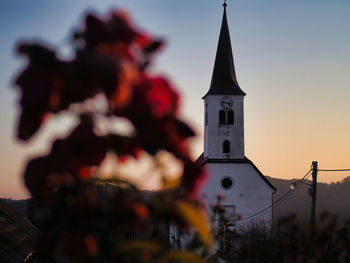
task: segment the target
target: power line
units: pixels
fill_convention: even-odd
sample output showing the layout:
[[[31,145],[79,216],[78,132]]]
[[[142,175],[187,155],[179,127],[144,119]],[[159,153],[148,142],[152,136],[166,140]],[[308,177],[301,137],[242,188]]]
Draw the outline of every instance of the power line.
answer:
[[[301,179],[294,184],[295,189],[290,189],[277,200],[271,204],[271,205],[260,211],[255,214],[252,215],[242,219],[236,220],[239,221],[244,221],[250,219],[259,215],[262,213],[266,212],[266,213],[275,206],[282,202],[287,198],[296,190],[298,185],[307,179],[307,178],[312,170],[311,168]]]
[[[292,194],[297,188],[300,183],[304,182],[311,171],[311,169],[310,169],[307,174],[305,174],[303,178],[302,178],[294,184],[294,189],[290,189],[271,205],[262,210],[255,214],[245,218],[238,220],[239,221],[244,221],[252,218],[262,213],[266,213],[275,206],[276,206],[282,202]]]
[[[243,221],[248,220],[257,216],[261,214],[261,216],[265,214],[271,210],[274,207],[280,204],[292,194],[294,193],[296,189],[300,186],[300,184],[307,180],[307,179],[310,175],[310,173],[312,170],[311,168],[300,180],[293,184],[294,185],[294,189],[290,189],[277,200],[271,204],[271,205],[260,211],[255,214],[252,215],[242,219],[236,220],[239,221]],[[317,169],[317,171],[334,172],[350,171],[350,169]]]
[[[339,172],[344,171],[350,171],[350,169],[318,169],[318,171],[328,171],[326,172],[330,171],[334,172],[339,171]]]
[[[288,191],[281,197],[272,204],[272,205],[265,209],[263,209],[267,211],[264,212],[263,210],[261,211],[260,212],[246,218],[239,220],[240,221],[247,220],[252,218],[256,216],[260,213],[262,212],[264,213],[259,216],[262,216],[269,212],[272,208],[277,206],[280,204],[291,195],[295,192],[295,190],[299,187],[307,180],[310,175],[310,173],[311,169],[305,176],[296,183],[294,183],[294,189],[292,189]]]

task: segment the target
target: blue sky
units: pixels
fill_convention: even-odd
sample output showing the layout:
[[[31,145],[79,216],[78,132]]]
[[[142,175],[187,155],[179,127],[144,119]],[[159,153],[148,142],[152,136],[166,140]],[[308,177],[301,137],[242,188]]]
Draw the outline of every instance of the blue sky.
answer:
[[[245,98],[245,131],[246,155],[256,163],[263,173],[273,177],[286,178],[301,177],[313,160],[318,160],[321,168],[350,168],[350,116],[350,89],[350,0],[327,0],[296,1],[274,0],[237,0],[228,2],[228,20],[238,81],[241,87],[247,94]],[[2,149],[0,153],[0,196],[22,197],[26,195],[21,185],[21,171],[27,157],[36,154],[47,151],[51,136],[64,132],[67,119],[59,119],[50,124],[28,144],[16,142],[13,135],[16,118],[16,94],[10,83],[16,73],[24,65],[24,61],[14,55],[14,45],[20,39],[40,39],[59,47],[64,54],[68,47],[68,38],[72,28],[77,27],[85,10],[96,10],[102,13],[113,7],[121,7],[129,11],[138,26],[155,35],[163,37],[167,40],[167,47],[155,60],[154,71],[167,75],[176,85],[183,95],[183,117],[195,127],[200,137],[193,142],[193,156],[200,154],[202,146],[203,104],[201,98],[209,87],[222,15],[222,1],[218,0],[162,0],[129,0],[117,1],[67,0],[55,1],[33,0],[0,1],[0,53],[1,57],[0,80],[0,101],[1,109],[0,140]],[[329,174],[320,176],[319,181],[337,181],[348,174]]]

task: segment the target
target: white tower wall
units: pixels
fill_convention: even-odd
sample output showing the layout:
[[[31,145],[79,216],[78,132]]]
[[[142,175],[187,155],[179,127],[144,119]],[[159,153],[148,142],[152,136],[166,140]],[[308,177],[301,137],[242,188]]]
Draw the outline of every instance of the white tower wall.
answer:
[[[205,118],[204,141],[204,157],[211,159],[244,159],[244,117],[243,110],[244,112],[243,101],[244,97],[231,95],[229,97],[233,100],[233,104],[231,110],[233,110],[234,116],[234,124],[219,124],[219,112],[223,109],[220,103],[220,99],[227,95],[208,95],[204,98],[205,106]],[[230,142],[230,153],[223,153],[223,143],[226,139]]]

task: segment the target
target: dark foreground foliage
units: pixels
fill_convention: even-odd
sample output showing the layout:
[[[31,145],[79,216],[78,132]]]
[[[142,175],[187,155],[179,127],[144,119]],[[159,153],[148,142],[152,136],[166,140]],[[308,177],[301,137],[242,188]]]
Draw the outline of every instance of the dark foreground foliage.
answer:
[[[30,159],[24,171],[24,181],[34,200],[49,207],[52,212],[42,225],[42,235],[35,256],[41,262],[48,262],[52,259],[63,262],[203,262],[201,255],[192,251],[170,251],[168,240],[160,237],[154,233],[146,234],[155,222],[174,223],[180,227],[181,231],[197,230],[201,244],[207,247],[211,244],[210,232],[202,204],[197,197],[197,190],[205,175],[201,168],[191,159],[188,148],[188,139],[195,135],[192,129],[179,118],[180,95],[165,77],[151,74],[149,67],[154,55],[164,44],[160,39],[152,37],[136,28],[124,12],[118,10],[101,17],[93,13],[87,14],[81,28],[75,31],[71,39],[71,47],[75,56],[71,59],[61,59],[57,48],[38,42],[20,42],[16,51],[28,61],[26,68],[16,77],[15,85],[20,95],[17,139],[28,142],[51,117],[65,111],[76,117],[77,124],[66,137],[54,140],[50,152],[46,155]],[[151,194],[140,190],[129,182],[122,180],[117,176],[101,179],[99,169],[109,155],[119,166],[129,159],[147,155],[159,166],[159,155],[165,152],[183,166],[178,179],[170,183],[163,177],[164,187],[159,191]],[[112,127],[126,121],[132,128],[128,134],[118,132]],[[153,174],[152,170],[141,179],[145,181]],[[142,239],[137,239],[135,233],[145,233]]]
[[[252,225],[250,229],[243,233],[237,234],[234,243],[234,248],[223,256],[229,262],[264,263],[268,262],[275,263],[285,262],[286,263],[322,262],[327,263],[331,262],[338,263],[345,263],[350,262],[350,222],[338,223],[336,216],[324,213],[314,228],[309,225],[301,224],[296,216],[291,216],[279,221],[272,232],[268,230],[262,225]]]

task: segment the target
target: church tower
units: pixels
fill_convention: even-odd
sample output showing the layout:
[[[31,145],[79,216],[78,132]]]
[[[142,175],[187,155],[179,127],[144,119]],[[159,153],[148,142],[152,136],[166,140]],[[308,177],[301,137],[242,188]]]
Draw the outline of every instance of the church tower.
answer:
[[[203,197],[207,204],[209,210],[210,205],[216,204],[218,195],[222,196],[223,200],[220,205],[226,210],[226,215],[230,221],[232,226],[241,226],[248,225],[254,221],[264,222],[271,225],[272,221],[272,195],[276,190],[275,188],[253,163],[245,156],[244,141],[244,98],[246,94],[240,87],[237,80],[234,63],[226,12],[227,3],[224,3],[223,16],[212,77],[209,90],[203,97],[205,107],[204,126],[204,153],[198,158],[197,162],[204,166],[208,174],[208,178],[201,191]],[[265,213],[260,213],[263,209]]]
[[[239,159],[244,159],[244,129],[243,106],[245,93],[241,89],[237,81],[234,65],[226,14],[226,2],[224,5],[224,11],[217,50],[211,83],[209,90],[203,98],[205,105],[205,129],[204,134],[205,138],[204,149],[204,157],[211,159],[226,159],[230,158]]]

